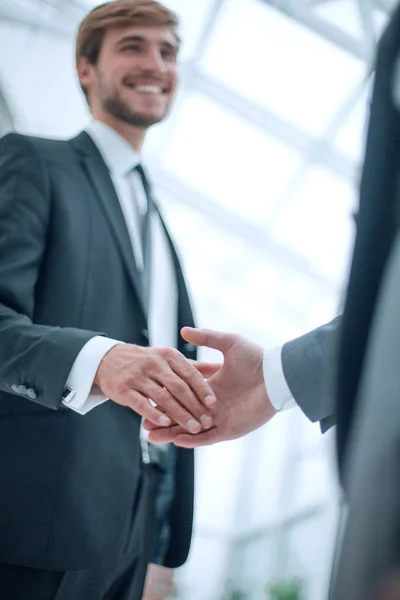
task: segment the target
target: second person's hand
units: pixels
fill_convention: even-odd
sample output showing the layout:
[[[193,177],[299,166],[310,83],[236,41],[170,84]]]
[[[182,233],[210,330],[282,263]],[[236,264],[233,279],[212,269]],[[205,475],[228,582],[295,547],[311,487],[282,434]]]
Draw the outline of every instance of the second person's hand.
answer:
[[[148,421],[144,421],[144,427],[150,431],[149,440],[155,443],[172,442],[181,447],[191,448],[239,438],[268,422],[277,412],[271,403],[267,393],[263,372],[263,348],[238,335],[207,330],[184,328],[181,336],[190,343],[219,350],[225,359],[222,365],[210,365],[199,363],[198,367],[205,377],[210,376],[209,383],[219,401],[212,413],[214,424],[209,430],[191,436],[178,425],[174,424],[168,427],[161,429]]]

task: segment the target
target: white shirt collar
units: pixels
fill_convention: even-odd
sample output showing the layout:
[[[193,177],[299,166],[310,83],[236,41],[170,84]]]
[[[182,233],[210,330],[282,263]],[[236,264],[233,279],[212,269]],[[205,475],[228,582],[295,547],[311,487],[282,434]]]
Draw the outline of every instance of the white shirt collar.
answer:
[[[141,161],[140,155],[134,150],[126,140],[113,129],[104,123],[97,120],[92,120],[85,130],[90,136],[95,143],[111,173],[117,175],[125,175],[136,167]]]

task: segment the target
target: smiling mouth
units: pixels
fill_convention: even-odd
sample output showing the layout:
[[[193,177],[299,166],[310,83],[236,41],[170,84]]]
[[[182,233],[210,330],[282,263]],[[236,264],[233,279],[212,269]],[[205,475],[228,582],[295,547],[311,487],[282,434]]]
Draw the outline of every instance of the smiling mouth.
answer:
[[[140,93],[152,95],[156,96],[158,95],[162,95],[166,93],[167,93],[167,89],[156,85],[143,85],[127,84],[128,88],[138,92]]]

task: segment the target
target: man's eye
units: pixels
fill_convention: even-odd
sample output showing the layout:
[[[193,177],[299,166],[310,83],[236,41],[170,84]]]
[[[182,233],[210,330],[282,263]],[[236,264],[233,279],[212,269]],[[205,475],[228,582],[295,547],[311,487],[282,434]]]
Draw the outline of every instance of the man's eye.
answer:
[[[121,49],[124,51],[139,51],[141,50],[140,46],[132,44],[125,46]]]
[[[162,58],[168,60],[175,60],[175,54],[173,51],[169,50],[162,50],[161,53]]]

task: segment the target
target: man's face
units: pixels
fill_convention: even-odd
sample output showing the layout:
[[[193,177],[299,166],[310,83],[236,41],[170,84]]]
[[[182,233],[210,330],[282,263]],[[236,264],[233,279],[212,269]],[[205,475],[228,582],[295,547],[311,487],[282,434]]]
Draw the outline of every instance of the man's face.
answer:
[[[177,86],[177,64],[178,44],[172,30],[167,27],[139,27],[132,26],[110,30],[104,36],[97,65],[87,65],[84,77],[80,75],[81,81],[88,89],[92,112],[95,117],[99,110],[110,114],[121,121],[139,127],[147,128],[163,119],[166,115]]]

